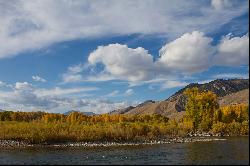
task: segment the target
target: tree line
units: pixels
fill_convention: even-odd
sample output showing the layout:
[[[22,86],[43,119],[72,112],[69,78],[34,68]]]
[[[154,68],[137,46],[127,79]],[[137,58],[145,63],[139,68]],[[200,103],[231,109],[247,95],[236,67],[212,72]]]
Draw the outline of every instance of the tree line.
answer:
[[[58,123],[75,123],[79,124],[86,123],[109,123],[130,122],[164,122],[168,122],[169,118],[165,116],[159,114],[147,115],[127,115],[117,114],[113,115],[107,114],[93,115],[89,116],[76,111],[72,112],[68,115],[61,114],[57,113],[50,113],[38,111],[39,112],[23,112],[3,111],[5,112],[0,112],[0,121],[8,121],[27,122],[31,122]]]
[[[119,114],[115,115],[108,114],[94,115],[88,116],[78,112],[72,112],[68,115],[56,113],[39,112],[16,112],[10,111],[0,112],[0,139],[6,139],[27,141],[33,143],[55,142],[78,141],[133,141],[140,140],[161,138],[181,136],[187,136],[188,133],[195,131],[209,132],[214,134],[218,133],[222,135],[228,134],[231,135],[248,135],[249,131],[249,106],[245,104],[238,104],[221,107],[219,107],[216,94],[210,91],[200,91],[196,88],[186,89],[184,93],[187,99],[185,110],[186,110],[186,115],[180,119],[170,119],[165,116],[157,114],[149,115],[123,115]]]

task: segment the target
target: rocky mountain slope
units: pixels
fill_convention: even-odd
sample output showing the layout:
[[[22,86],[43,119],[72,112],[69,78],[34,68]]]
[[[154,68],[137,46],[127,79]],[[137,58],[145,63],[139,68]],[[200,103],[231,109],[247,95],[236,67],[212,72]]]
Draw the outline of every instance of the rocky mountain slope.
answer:
[[[214,92],[218,97],[218,101],[221,106],[238,103],[248,103],[249,97],[249,79],[230,79],[228,80],[219,79],[203,84],[193,83],[188,85],[184,88],[180,90],[166,100],[157,102],[155,101],[149,100],[143,103],[142,103],[135,107],[131,106],[126,108],[112,111],[110,114],[135,114],[133,115],[142,114],[161,114],[169,117],[170,118],[178,118],[182,117],[185,113],[185,108],[186,98],[183,94],[186,88],[198,87],[202,91],[207,91],[209,90]]]
[[[241,103],[244,104],[249,104],[249,89],[244,89],[246,90],[241,90],[241,91],[226,95],[227,96],[221,97],[219,98],[219,102],[218,100],[220,106],[224,106],[228,105]]]

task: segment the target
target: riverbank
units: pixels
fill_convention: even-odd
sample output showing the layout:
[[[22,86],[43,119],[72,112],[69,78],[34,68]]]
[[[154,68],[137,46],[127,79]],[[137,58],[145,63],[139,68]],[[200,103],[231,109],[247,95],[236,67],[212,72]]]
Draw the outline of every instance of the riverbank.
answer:
[[[179,143],[199,142],[219,141],[223,141],[227,139],[223,137],[211,137],[203,136],[201,137],[187,137],[181,138],[181,137],[166,139],[147,140],[143,141],[131,142],[76,142],[56,143],[50,143],[36,144],[32,144],[22,141],[4,140],[0,140],[0,147],[10,148],[33,147],[100,147],[119,146],[129,146],[148,145],[162,144]]]

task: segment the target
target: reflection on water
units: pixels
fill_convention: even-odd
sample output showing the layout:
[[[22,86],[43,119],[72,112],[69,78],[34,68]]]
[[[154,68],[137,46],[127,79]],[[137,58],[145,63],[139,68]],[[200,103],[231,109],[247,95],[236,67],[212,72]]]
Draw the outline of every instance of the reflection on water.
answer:
[[[249,164],[249,137],[239,137],[237,138],[231,138],[225,141],[200,142],[192,143],[182,143],[158,145],[152,145],[117,147],[79,148],[36,148],[14,149],[0,149],[0,163],[3,164]]]
[[[205,164],[203,163],[210,164],[248,164],[249,160],[249,137],[244,137],[246,138],[231,138],[231,139],[227,141],[209,142],[204,143],[206,144],[199,143],[195,144],[196,145],[190,144],[186,145],[186,159],[187,159],[186,163],[189,164]]]

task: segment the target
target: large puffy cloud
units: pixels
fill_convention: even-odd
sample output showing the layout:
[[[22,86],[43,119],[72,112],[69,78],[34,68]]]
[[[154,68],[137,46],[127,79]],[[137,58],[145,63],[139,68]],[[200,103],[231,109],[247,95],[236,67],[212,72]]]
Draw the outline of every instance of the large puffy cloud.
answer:
[[[211,60],[215,51],[213,47],[211,46],[212,38],[206,37],[202,32],[194,31],[191,33],[187,33],[183,35],[179,38],[169,43],[168,43],[160,49],[160,57],[159,62],[167,68],[172,69],[170,70],[175,70],[188,73],[199,72],[207,69],[211,63]]]
[[[217,55],[214,60],[215,65],[230,66],[249,65],[249,38],[248,34],[245,35],[241,37],[232,37],[230,34],[228,35],[222,39],[218,46],[218,51]]]
[[[83,77],[82,71],[84,70],[83,67],[75,66],[69,67],[67,73],[63,74],[63,82],[90,81],[98,81],[121,80],[128,81],[131,86],[141,85],[147,83],[160,82],[164,83],[164,82],[182,77],[182,75],[197,73],[207,70],[212,66],[216,65],[225,66],[233,66],[237,65],[248,64],[249,56],[248,57],[249,45],[249,41],[248,34],[241,37],[231,37],[228,35],[221,40],[217,45],[212,45],[213,39],[204,35],[204,33],[197,31],[192,31],[194,32],[184,34],[178,38],[164,45],[159,52],[159,57],[154,60],[152,55],[148,53],[148,51],[141,47],[135,48],[130,48],[126,45],[116,44],[110,44],[106,46],[100,46],[89,55],[88,60],[89,63],[85,66],[93,67],[97,64],[103,65],[97,67],[99,72],[95,72],[90,76]]]
[[[119,79],[127,80],[131,81],[146,80],[152,78],[154,70],[154,67],[153,58],[149,53],[148,55],[148,51],[140,47],[134,49],[130,48],[129,48],[125,45],[115,44],[111,44],[107,46],[100,46],[93,52],[89,55],[88,60],[91,65],[94,65],[98,63],[103,63],[105,72],[109,73]]]
[[[240,37],[229,34],[223,37],[220,42],[216,45],[212,46],[212,38],[204,36],[204,33],[198,31],[194,31],[191,33],[187,33],[178,38],[162,47],[160,51],[160,55],[159,62],[163,64],[167,68],[171,70],[178,70],[185,73],[191,73],[200,72],[206,70],[210,67],[215,65],[222,66],[232,66],[249,65],[249,35],[247,34]]]
[[[125,1],[108,0],[98,1],[78,1],[66,0],[58,2],[57,0],[10,0],[10,1],[0,1],[0,44],[0,58],[11,57],[25,51],[43,48],[55,43],[82,38],[98,38],[107,35],[123,35],[139,33],[142,34],[150,34],[159,33],[174,37],[194,29],[206,32],[210,32],[229,22],[234,18],[239,16],[248,11],[247,0],[232,6],[225,5],[219,1],[213,0],[211,4],[201,1],[170,1],[160,0],[156,1],[150,0],[139,0],[135,1],[131,0]]]

